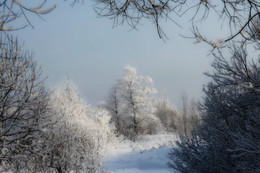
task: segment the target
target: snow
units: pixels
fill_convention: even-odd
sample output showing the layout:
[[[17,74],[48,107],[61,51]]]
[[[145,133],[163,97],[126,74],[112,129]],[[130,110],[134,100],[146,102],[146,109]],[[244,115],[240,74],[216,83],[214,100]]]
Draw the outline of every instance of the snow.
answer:
[[[168,154],[172,145],[175,145],[176,137],[175,135],[171,135],[167,134],[168,135],[157,135],[145,136],[141,137],[135,142],[124,140],[119,144],[117,148],[109,150],[103,164],[104,168],[107,170],[113,171],[113,173],[169,173],[172,171],[167,167],[168,158]]]
[[[169,147],[163,147],[161,148],[156,148],[152,149],[142,152],[134,151],[136,152],[130,152],[108,159],[104,164],[105,169],[110,170],[111,170],[115,173],[149,173],[156,172],[156,173],[160,172],[161,173],[170,173],[170,171],[167,165],[168,160],[167,156],[169,152]]]

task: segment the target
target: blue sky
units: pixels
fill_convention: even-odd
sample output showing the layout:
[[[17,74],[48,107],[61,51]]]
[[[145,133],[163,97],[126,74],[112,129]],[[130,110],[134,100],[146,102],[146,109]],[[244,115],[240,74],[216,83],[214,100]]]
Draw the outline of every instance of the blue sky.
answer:
[[[190,31],[191,23],[187,21],[191,18],[190,13],[181,18],[176,18],[176,21],[182,25],[183,30],[170,21],[161,23],[169,39],[164,42],[158,37],[155,26],[148,21],[142,21],[137,30],[130,31],[130,27],[126,25],[113,27],[113,21],[106,18],[98,18],[90,3],[79,4],[72,8],[70,7],[68,2],[58,1],[58,6],[53,12],[43,17],[47,21],[44,21],[34,16],[29,16],[31,21],[34,25],[34,29],[28,27],[18,32],[19,39],[25,42],[24,47],[35,52],[35,59],[44,71],[44,75],[48,76],[46,83],[48,87],[53,87],[61,82],[66,76],[75,82],[78,86],[81,92],[89,103],[96,104],[105,99],[109,90],[113,85],[116,79],[122,76],[124,66],[129,65],[136,67],[138,74],[151,77],[154,81],[154,85],[160,94],[165,89],[171,101],[178,107],[183,90],[187,93],[188,97],[198,99],[202,96],[202,87],[208,80],[202,73],[210,70],[210,63],[212,60],[212,56],[207,56],[211,47],[203,43],[197,44],[193,44],[194,40],[182,38],[179,34],[190,36]],[[217,38],[224,32],[220,28],[216,29],[216,24],[218,19],[213,16],[208,19],[206,23],[199,23],[198,25],[203,33],[207,34],[211,38]]]

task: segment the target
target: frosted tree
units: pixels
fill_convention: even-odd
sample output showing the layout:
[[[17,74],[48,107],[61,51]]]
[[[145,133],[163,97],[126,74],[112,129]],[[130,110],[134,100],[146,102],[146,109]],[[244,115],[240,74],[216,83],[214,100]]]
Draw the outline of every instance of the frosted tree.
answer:
[[[114,139],[113,127],[109,124],[110,116],[107,111],[93,108],[84,101],[80,96],[77,87],[72,82],[67,80],[63,84],[55,90],[52,96],[52,107],[55,116],[53,117],[57,123],[53,125],[53,129],[51,129],[49,137],[52,142],[49,147],[50,149],[49,156],[46,160],[47,164],[56,171],[59,172],[80,171],[95,172],[98,168],[99,161],[101,154],[109,145]]]
[[[168,98],[166,94],[163,94],[156,105],[156,110],[155,114],[161,121],[165,129],[169,132],[173,132],[177,130],[179,118],[179,113],[175,107],[173,107]]]
[[[157,126],[155,125],[153,129],[150,123],[157,124],[154,122],[159,122],[158,118],[154,116],[154,101],[151,95],[157,92],[153,86],[153,80],[149,77],[138,76],[135,68],[130,66],[126,66],[122,78],[118,80],[117,84],[120,94],[122,111],[122,115],[124,123],[124,128],[125,128],[123,133],[131,139],[135,139],[138,135],[148,133],[152,133],[157,130],[156,128],[160,126],[160,122]]]
[[[2,172],[7,171],[20,172],[20,170],[24,170],[28,172],[34,172],[43,166],[41,160],[45,155],[45,151],[41,150],[44,142],[43,137],[45,126],[45,119],[48,119],[47,110],[48,96],[41,78],[41,71],[33,60],[31,54],[25,51],[19,46],[18,41],[11,38],[11,40],[3,40],[0,46],[1,53],[0,54],[0,151],[0,171]]]

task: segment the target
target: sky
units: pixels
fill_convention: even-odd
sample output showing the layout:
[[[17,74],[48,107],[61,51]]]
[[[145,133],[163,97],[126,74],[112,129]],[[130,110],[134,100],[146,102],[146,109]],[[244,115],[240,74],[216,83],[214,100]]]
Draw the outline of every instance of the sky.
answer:
[[[35,16],[28,16],[34,28],[29,27],[16,32],[20,41],[24,42],[24,48],[29,50],[35,52],[35,59],[42,68],[44,76],[48,76],[46,84],[50,89],[61,83],[66,77],[72,80],[78,86],[81,93],[90,104],[97,105],[106,98],[115,81],[123,75],[124,66],[130,65],[136,68],[139,75],[150,76],[154,81],[154,86],[158,91],[159,96],[164,90],[174,105],[179,106],[182,94],[185,91],[189,98],[193,98],[198,101],[203,94],[202,89],[209,79],[202,74],[211,70],[210,65],[213,58],[209,55],[211,47],[204,43],[194,44],[194,40],[181,37],[180,34],[187,36],[191,36],[191,22],[192,12],[181,18],[173,17],[182,27],[182,29],[169,20],[161,23],[163,28],[169,39],[164,41],[158,37],[155,26],[149,21],[143,20],[136,30],[132,30],[127,24],[113,27],[113,20],[106,18],[99,18],[93,9],[93,4],[88,3],[78,4],[72,8],[68,2],[60,1],[57,1],[57,7],[54,11],[47,15],[43,16],[43,20]],[[204,23],[197,23],[201,31],[213,39],[219,38],[224,33],[216,24],[219,20],[213,15]]]

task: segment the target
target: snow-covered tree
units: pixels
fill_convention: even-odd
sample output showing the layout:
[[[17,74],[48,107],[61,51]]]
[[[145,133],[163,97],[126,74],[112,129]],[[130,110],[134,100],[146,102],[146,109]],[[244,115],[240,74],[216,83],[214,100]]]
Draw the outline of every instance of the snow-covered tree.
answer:
[[[193,98],[190,102],[187,95],[185,92],[184,92],[181,98],[181,109],[177,129],[179,135],[190,135],[192,130],[193,131],[196,127],[196,123],[197,125],[200,115],[200,111],[199,111],[197,106],[195,103],[194,99]]]
[[[166,94],[163,94],[161,98],[159,100],[156,106],[156,110],[155,114],[161,121],[165,129],[169,132],[173,132],[177,130],[179,118],[179,114],[176,108],[172,106],[172,105],[169,100]]]
[[[154,99],[150,96],[156,92],[156,90],[153,86],[153,80],[149,77],[138,76],[135,68],[128,65],[125,67],[123,76],[117,82],[106,102],[106,106],[111,113],[113,117],[112,119],[116,125],[120,133],[126,136],[131,139],[135,140],[136,137],[141,134],[151,134],[156,133],[163,129],[159,120],[154,114],[155,110],[154,105]]]
[[[123,127],[124,129],[122,119],[121,119],[122,114],[122,110],[119,90],[117,86],[114,86],[111,90],[104,104],[105,109],[110,112],[111,116],[111,124],[112,122],[115,126],[117,130],[117,133],[121,133],[120,132]]]
[[[54,118],[56,122],[50,130],[49,140],[53,142],[47,147],[51,148],[48,159],[46,158],[49,167],[59,172],[80,171],[95,172],[98,168],[99,160],[103,151],[115,140],[114,135],[114,128],[109,124],[110,116],[106,110],[97,108],[93,108],[85,102],[85,100],[80,97],[78,90],[74,83],[67,80],[52,93],[52,109],[54,112]]]
[[[18,45],[18,41],[11,38],[11,40],[3,40],[0,46],[0,126],[0,172],[3,172],[7,170],[15,172],[19,172],[22,170],[29,172],[34,172],[43,166],[41,160],[45,155],[45,151],[42,150],[44,140],[42,137],[44,133],[43,131],[45,127],[45,119],[48,118],[46,110],[47,111],[48,96],[42,81],[41,78],[41,71],[33,60],[31,54],[22,50],[22,48]]]
[[[214,70],[213,74],[207,74],[212,80],[204,90],[206,95],[201,106],[202,113],[201,116],[201,123],[197,124],[197,129],[193,132],[191,136],[181,137],[181,141],[175,149],[171,152],[170,157],[172,161],[170,164],[171,167],[181,172],[212,172],[216,173],[227,172],[243,172],[254,173],[260,171],[260,115],[259,117],[260,109],[259,107],[260,103],[260,63],[259,59],[255,62],[249,63],[247,59],[248,56],[244,47],[235,47],[231,49],[232,57],[228,62],[221,53],[217,55],[213,65]]]

